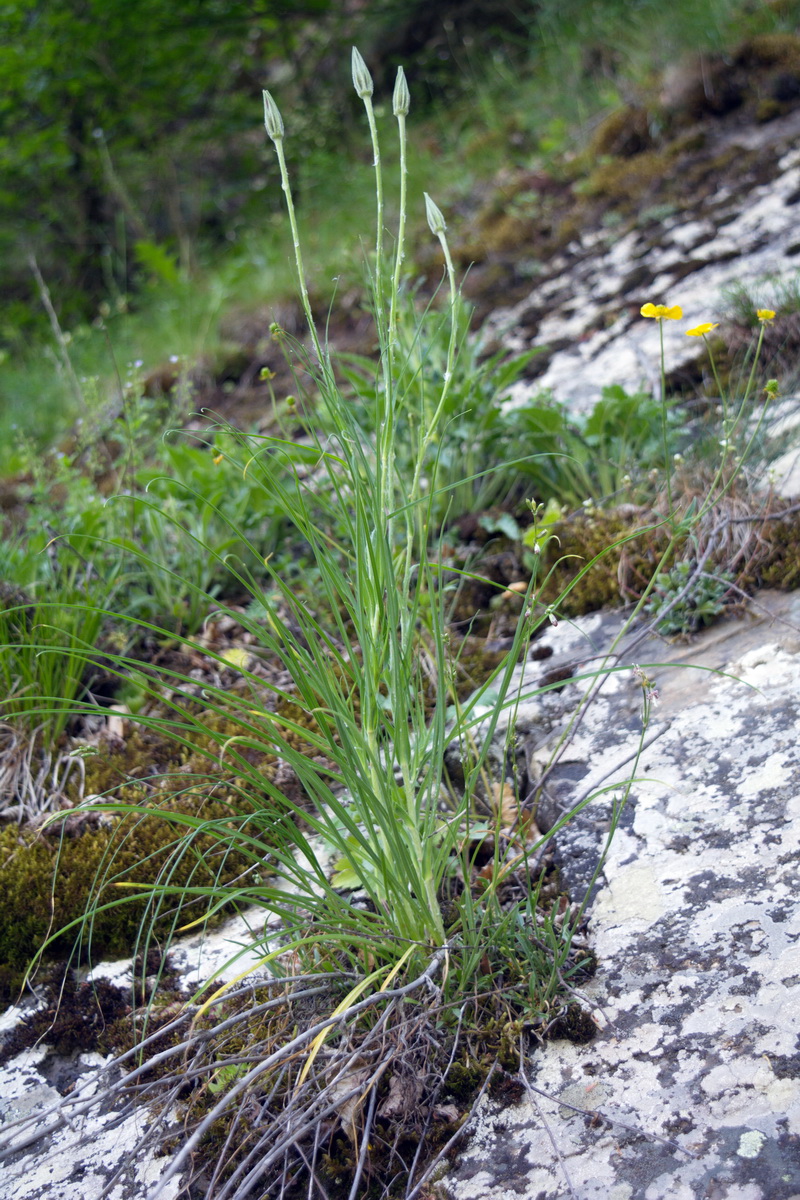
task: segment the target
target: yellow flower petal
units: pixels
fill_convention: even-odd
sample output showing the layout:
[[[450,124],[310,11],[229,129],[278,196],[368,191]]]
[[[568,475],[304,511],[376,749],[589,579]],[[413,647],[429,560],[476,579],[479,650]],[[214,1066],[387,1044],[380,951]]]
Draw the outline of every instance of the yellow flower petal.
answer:
[[[682,318],[683,314],[681,306],[677,305],[673,306],[659,305],[648,303],[640,308],[640,314],[644,317],[659,320],[665,319],[674,320],[678,320]]]
[[[229,665],[235,668],[244,670],[248,668],[251,656],[245,648],[234,646],[228,648],[223,652],[222,657]]]
[[[708,322],[699,325],[692,329],[686,331],[687,336],[699,337],[703,336],[718,327],[718,323],[708,323]]]
[[[766,322],[773,320],[776,315],[775,311],[767,309],[758,309],[756,314],[759,321]]]

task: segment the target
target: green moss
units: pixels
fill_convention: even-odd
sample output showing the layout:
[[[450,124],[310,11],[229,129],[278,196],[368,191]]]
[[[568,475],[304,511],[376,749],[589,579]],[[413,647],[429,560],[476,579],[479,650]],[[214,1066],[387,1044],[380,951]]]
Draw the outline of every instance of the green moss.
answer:
[[[784,106],[778,100],[773,97],[763,97],[757,102],[754,115],[757,122],[762,123],[766,123],[782,115],[785,110]]]
[[[551,604],[569,587],[568,593],[558,605],[559,613],[565,616],[575,616],[639,599],[653,575],[667,546],[669,535],[665,528],[653,529],[609,550],[610,545],[638,529],[648,520],[647,514],[599,513],[593,515],[579,514],[552,527],[560,542],[551,541],[547,549],[545,567],[553,569],[552,577],[539,596],[540,603]],[[746,590],[766,586],[789,590],[800,586],[800,514],[793,514],[784,520],[766,521],[759,531],[759,551],[748,572],[737,577],[737,586]],[[581,570],[598,554],[604,554],[580,579]],[[719,572],[728,568],[723,555],[714,565]],[[681,560],[682,545],[679,541],[675,548],[674,561]]]
[[[584,196],[623,199],[629,204],[639,200],[646,193],[659,188],[672,169],[674,156],[670,151],[646,151],[631,158],[614,158],[597,166],[581,186],[580,190]]]
[[[487,1067],[474,1061],[468,1065],[461,1062],[454,1062],[448,1071],[445,1078],[444,1089],[446,1093],[451,1095],[461,1102],[472,1098],[485,1079],[487,1072]]]
[[[539,598],[545,604],[553,603],[569,587],[568,593],[559,604],[559,612],[566,616],[577,616],[639,598],[651,578],[668,543],[668,533],[661,529],[639,536],[609,550],[609,546],[642,526],[642,515],[638,513],[631,516],[612,512],[593,515],[580,514],[553,527],[558,540],[549,542],[545,566],[555,568],[548,584],[543,588]],[[602,553],[602,558],[579,578],[586,564]]]
[[[484,638],[467,637],[457,653],[456,676],[456,689],[459,699],[464,700],[477,688],[485,683],[504,658],[504,652],[487,649]]]
[[[760,566],[757,579],[748,582],[756,582],[766,586],[778,588],[782,590],[792,590],[800,585],[800,514],[793,514],[786,519],[767,522],[760,532],[769,545],[769,556]]]
[[[0,920],[0,961],[3,965],[6,997],[19,985],[20,977],[47,938],[82,918],[91,896],[96,913],[85,933],[90,937],[92,958],[131,954],[147,908],[146,899],[135,896],[128,902],[102,911],[102,906],[123,897],[122,890],[114,886],[114,879],[149,884],[167,871],[171,886],[208,886],[218,882],[228,882],[252,865],[252,860],[237,852],[224,853],[225,843],[210,829],[179,848],[179,830],[154,809],[153,815],[105,818],[109,823],[79,828],[67,822],[62,830],[28,831],[9,826],[0,832],[0,891],[4,898]],[[231,807],[217,800],[185,796],[169,810],[216,822],[232,817]],[[70,953],[77,943],[79,930],[78,925],[54,938],[47,956]],[[156,919],[154,931],[158,936],[171,928],[174,914]]]
[[[599,125],[590,142],[589,153],[593,161],[602,156],[612,155],[627,158],[643,153],[652,147],[652,139],[650,134],[648,113],[642,107],[628,105],[612,111]]]
[[[758,68],[781,67],[785,69],[800,69],[800,38],[796,34],[775,32],[757,35],[749,39],[738,48],[735,57],[736,65]]]

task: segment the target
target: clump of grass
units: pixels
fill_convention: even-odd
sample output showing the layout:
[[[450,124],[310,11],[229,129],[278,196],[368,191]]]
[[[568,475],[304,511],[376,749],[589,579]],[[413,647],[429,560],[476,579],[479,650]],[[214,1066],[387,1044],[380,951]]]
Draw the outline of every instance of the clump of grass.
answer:
[[[265,92],[265,125],[278,157],[309,341],[293,347],[298,365],[313,383],[324,418],[320,432],[310,425],[305,440],[214,430],[220,452],[263,486],[279,519],[293,527],[314,566],[318,594],[298,593],[272,558],[265,561],[266,585],[230,558],[225,563],[253,600],[236,618],[259,651],[280,668],[266,679],[240,659],[240,688],[203,682],[201,714],[194,680],[176,670],[144,684],[170,713],[160,724],[180,744],[204,722],[222,767],[235,770],[228,818],[204,822],[176,809],[162,812],[185,856],[211,833],[221,861],[245,862],[235,880],[115,879],[122,903],[148,901],[143,946],[164,912],[194,902],[202,910],[197,926],[231,904],[254,910],[260,961],[290,1006],[285,1021],[231,1056],[221,1048],[231,1025],[218,1008],[233,994],[229,984],[194,997],[191,1029],[165,1056],[190,1055],[192,1067],[170,1077],[174,1100],[189,1076],[196,1084],[187,1138],[173,1155],[155,1193],[185,1168],[215,1130],[217,1155],[209,1195],[242,1200],[256,1188],[317,1191],[324,1153],[314,1132],[329,1117],[350,1145],[339,1172],[354,1198],[364,1177],[371,1138],[385,1118],[395,1078],[395,1113],[418,1138],[405,1181],[405,1197],[417,1196],[433,1169],[423,1159],[443,1084],[454,1063],[478,1043],[485,1088],[499,1067],[521,1069],[520,1039],[525,1028],[548,1029],[556,999],[589,963],[579,934],[591,890],[570,908],[548,890],[542,856],[568,817],[542,838],[524,807],[518,779],[494,780],[489,759],[493,738],[506,727],[505,757],[511,757],[518,665],[543,622],[555,622],[572,589],[601,559],[636,536],[662,530],[666,539],[652,573],[665,572],[695,529],[732,486],[740,467],[727,448],[703,500],[683,509],[676,502],[667,416],[660,429],[665,471],[664,512],[596,552],[562,593],[544,604],[542,552],[553,532],[545,507],[531,500],[531,573],[510,647],[475,694],[461,701],[447,629],[460,574],[443,563],[439,499],[457,487],[445,458],[462,318],[443,214],[426,194],[426,215],[444,258],[447,328],[441,369],[430,382],[421,326],[409,345],[398,332],[406,224],[405,121],[411,99],[401,70],[392,97],[400,147],[399,221],[392,255],[386,250],[384,183],[371,76],[355,50],[352,81],[365,106],[375,169],[376,240],[368,261],[379,352],[367,420],[342,391],[312,311],[285,150],[286,129],[274,99]],[[581,799],[581,809],[602,793],[613,792],[611,827],[591,885],[599,874],[634,782],[654,697],[652,679],[639,667],[643,730],[628,779]],[[584,675],[585,691],[554,752],[559,756],[609,670],[620,670],[619,641],[644,610],[655,585],[651,579],[600,666]],[[324,1007],[299,1026],[291,1006],[297,979],[322,972],[328,984]],[[441,1079],[424,1080],[425,1110],[397,1099],[404,1075],[425,1073],[420,1040],[435,1044]],[[301,804],[261,768],[266,754],[289,766],[305,793]],[[93,810],[130,817],[151,812],[143,806],[106,799]],[[448,750],[460,760],[460,784],[455,788],[445,766]],[[648,305],[642,315],[671,320],[677,308]],[[85,918],[87,931],[103,905],[92,899]],[[125,1076],[130,1084],[155,1065],[153,1059]],[[686,578],[686,590],[705,565],[701,555]],[[114,668],[123,676],[133,661],[117,654]],[[747,392],[730,429],[743,427]],[[478,802],[489,797],[493,816],[480,818]],[[242,1037],[243,1015],[230,1016]]]

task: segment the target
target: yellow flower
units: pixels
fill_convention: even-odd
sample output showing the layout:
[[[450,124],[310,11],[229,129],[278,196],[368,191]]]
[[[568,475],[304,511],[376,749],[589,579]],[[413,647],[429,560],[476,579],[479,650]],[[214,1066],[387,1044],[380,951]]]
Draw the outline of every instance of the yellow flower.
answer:
[[[714,329],[717,328],[719,323],[703,323],[692,329],[686,331],[686,336],[699,337],[705,335]]]
[[[674,320],[678,320],[682,319],[683,313],[681,306],[677,305],[673,306],[659,305],[655,305],[651,303],[647,303],[639,310],[643,317],[659,320],[665,319]]]
[[[758,309],[756,314],[759,321],[765,323],[773,320],[776,315],[775,311],[767,309]]]

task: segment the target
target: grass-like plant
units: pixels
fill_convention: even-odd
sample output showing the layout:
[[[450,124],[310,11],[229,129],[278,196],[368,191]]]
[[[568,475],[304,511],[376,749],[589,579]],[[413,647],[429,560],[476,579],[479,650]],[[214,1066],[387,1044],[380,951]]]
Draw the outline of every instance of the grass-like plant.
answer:
[[[174,1059],[174,1097],[190,1078],[196,1085],[195,1127],[174,1155],[158,1186],[175,1177],[219,1125],[225,1130],[209,1194],[241,1200],[277,1180],[314,1192],[320,1168],[313,1130],[331,1114],[353,1137],[345,1168],[351,1198],[358,1194],[376,1121],[380,1080],[390,1068],[398,1077],[426,1059],[415,1040],[433,1047],[439,1076],[425,1087],[429,1113],[434,1111],[466,1030],[501,1061],[519,1065],[517,1042],[525,1023],[541,1021],[576,967],[574,948],[586,901],[564,915],[543,905],[538,866],[545,844],[573,813],[538,841],[519,794],[492,773],[488,753],[503,721],[509,750],[514,726],[516,668],[542,621],[557,621],[558,604],[538,605],[540,540],[532,540],[533,569],[510,650],[468,701],[459,700],[448,622],[460,575],[442,559],[440,521],[459,482],[446,454],[459,407],[453,407],[463,317],[442,212],[426,195],[427,220],[444,258],[444,337],[433,380],[424,319],[411,339],[401,334],[406,215],[405,122],[411,98],[401,69],[392,98],[400,145],[399,219],[392,253],[387,251],[383,176],[371,77],[359,53],[353,52],[353,83],[365,106],[374,160],[377,233],[369,264],[378,349],[367,417],[342,389],[310,302],[284,144],[285,125],[271,94],[264,93],[265,124],[279,163],[309,341],[292,347],[299,367],[313,383],[322,415],[299,444],[289,438],[214,430],[219,453],[268,498],[270,517],[292,527],[312,562],[315,591],[298,591],[279,560],[266,557],[266,585],[221,546],[206,546],[253,596],[247,611],[230,612],[250,637],[231,674],[231,658],[205,651],[221,679],[196,681],[176,668],[152,677],[120,654],[113,660],[120,677],[137,668],[142,689],[162,711],[139,715],[189,748],[204,734],[209,769],[187,786],[206,789],[226,806],[225,815],[160,808],[177,833],[175,861],[200,838],[215,840],[221,861],[248,862],[233,881],[175,883],[169,868],[153,882],[120,877],[89,901],[86,920],[145,894],[150,902],[142,940],[167,909],[188,910],[195,926],[233,905],[249,913],[261,964],[281,981],[280,1027],[249,1027],[253,1012],[220,1007],[237,997],[230,985],[194,1001],[192,1032],[155,1052],[158,1064]],[[704,503],[681,511],[668,483],[665,512],[653,520],[672,532],[658,569],[667,571],[672,555],[731,484],[738,467],[725,458]],[[618,657],[621,635],[599,667],[582,677],[585,692],[555,752],[558,756],[608,672],[630,667]],[[328,982],[326,1011],[296,1030],[304,994],[292,980],[321,972]],[[636,754],[628,781],[583,797],[575,811],[613,790],[612,836],[636,773]],[[406,1167],[408,1200],[418,1195],[429,1174],[419,1152]],[[94,808],[121,815],[152,815],[152,808],[108,798]],[[457,753],[464,782],[456,789],[445,767],[447,750]],[[645,730],[653,692],[649,677],[640,672]],[[673,467],[666,417],[661,430],[667,480]],[[286,767],[299,789],[285,788],[268,760]],[[251,1122],[242,1105],[258,1091],[261,1117]],[[494,820],[477,815],[477,797],[495,802]],[[652,584],[631,614],[625,633],[648,602]],[[396,1150],[387,1153],[390,1170],[401,1170]],[[155,1059],[125,1077],[134,1084]],[[234,1028],[239,1051],[224,1050]]]

